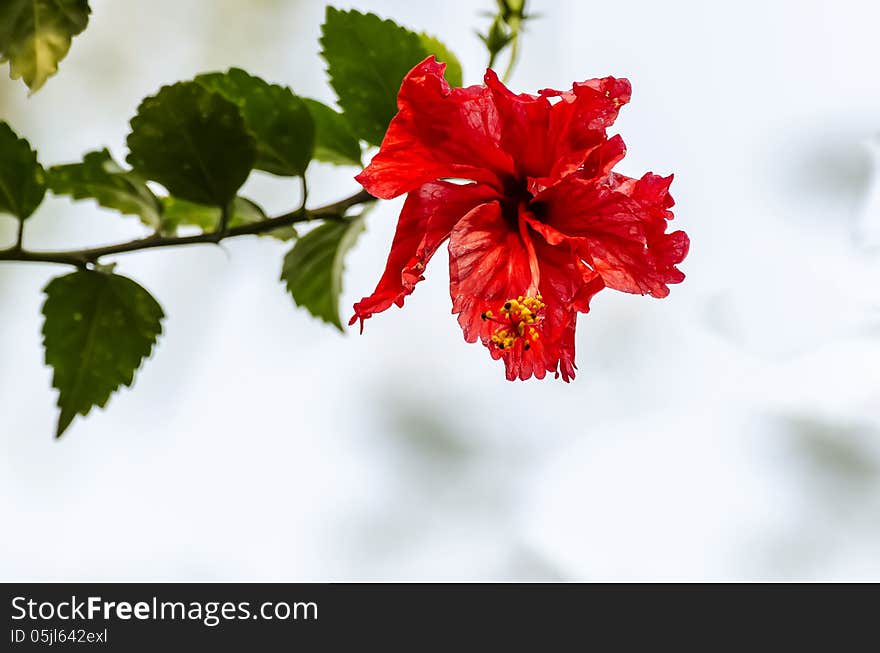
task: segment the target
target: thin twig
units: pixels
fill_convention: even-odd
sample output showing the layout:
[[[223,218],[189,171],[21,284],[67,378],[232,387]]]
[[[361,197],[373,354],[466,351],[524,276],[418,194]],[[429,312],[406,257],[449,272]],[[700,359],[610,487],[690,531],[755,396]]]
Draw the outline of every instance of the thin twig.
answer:
[[[80,250],[45,252],[29,251],[14,247],[0,251],[0,261],[37,262],[63,264],[83,268],[98,261],[101,257],[155,248],[214,243],[230,238],[248,235],[257,235],[295,224],[320,219],[341,219],[349,208],[374,201],[376,198],[363,190],[338,202],[309,210],[303,208],[260,222],[227,228],[223,231],[205,233],[189,236],[164,236],[157,234],[124,243]]]

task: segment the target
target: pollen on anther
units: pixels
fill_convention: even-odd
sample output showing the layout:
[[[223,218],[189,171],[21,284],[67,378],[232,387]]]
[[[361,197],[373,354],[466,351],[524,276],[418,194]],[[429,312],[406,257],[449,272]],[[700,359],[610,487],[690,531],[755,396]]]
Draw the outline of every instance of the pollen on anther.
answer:
[[[543,311],[545,306],[540,296],[521,296],[506,300],[501,309],[500,317],[494,317],[491,311],[484,312],[481,316],[484,320],[488,319],[498,324],[491,338],[491,342],[497,346],[499,350],[509,350],[513,348],[518,340],[522,338],[523,351],[531,350],[531,343],[539,339],[539,325],[544,320]]]

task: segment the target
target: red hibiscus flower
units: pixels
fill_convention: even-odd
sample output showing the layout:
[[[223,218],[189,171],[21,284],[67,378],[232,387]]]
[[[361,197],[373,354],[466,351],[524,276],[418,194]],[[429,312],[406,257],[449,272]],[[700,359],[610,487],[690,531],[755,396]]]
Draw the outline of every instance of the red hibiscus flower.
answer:
[[[684,232],[665,233],[673,202],[668,191],[671,180],[650,173],[637,180],[612,172],[626,150],[621,137],[607,138],[606,131],[630,96],[629,81],[610,77],[575,84],[570,91],[541,90],[538,95],[511,93],[489,69],[483,86],[451,88],[443,77],[445,66],[428,57],[405,76],[398,97],[399,111],[389,127],[379,151],[357,179],[372,195],[386,200],[407,193],[385,270],[374,293],[355,304],[352,325],[397,304],[413,291],[434,252],[448,239],[452,308],[469,343],[480,339],[494,359],[503,358],[508,379],[543,378],[549,370],[567,381],[574,377],[574,338],[577,314],[588,312],[591,298],[604,287],[662,298],[669,293],[668,284],[681,282],[685,277],[675,266],[687,255],[689,240]]]

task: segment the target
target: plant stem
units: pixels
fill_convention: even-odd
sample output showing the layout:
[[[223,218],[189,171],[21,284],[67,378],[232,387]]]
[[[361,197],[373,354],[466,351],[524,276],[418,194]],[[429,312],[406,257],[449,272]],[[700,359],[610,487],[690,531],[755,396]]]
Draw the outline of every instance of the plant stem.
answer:
[[[520,20],[512,18],[509,24],[512,31],[512,37],[509,62],[505,71],[502,76],[501,81],[506,84],[511,76],[517,62],[518,57],[520,29]]]
[[[486,68],[493,69],[497,58],[498,52],[499,51],[491,51],[489,60]]]
[[[222,223],[218,231],[188,236],[164,236],[157,234],[124,243],[87,249],[50,252],[37,252],[24,250],[17,246],[0,251],[0,261],[37,262],[63,264],[83,268],[106,256],[162,247],[171,247],[196,244],[217,243],[227,238],[249,235],[257,235],[302,222],[324,219],[342,219],[345,211],[354,206],[375,201],[375,197],[362,190],[352,196],[328,205],[309,210],[303,208],[260,222],[230,228]],[[226,208],[226,214],[232,209]]]
[[[228,227],[233,211],[233,205],[234,199],[226,203],[221,209],[220,219],[217,227],[213,235],[215,239],[215,242],[219,242],[228,234]]]
[[[301,193],[302,197],[301,202],[301,210],[304,211],[306,210],[306,206],[308,195],[308,186],[306,178],[304,174],[300,177],[301,181]]]
[[[19,218],[18,223],[16,243],[13,250],[21,251],[23,247],[24,220]]]

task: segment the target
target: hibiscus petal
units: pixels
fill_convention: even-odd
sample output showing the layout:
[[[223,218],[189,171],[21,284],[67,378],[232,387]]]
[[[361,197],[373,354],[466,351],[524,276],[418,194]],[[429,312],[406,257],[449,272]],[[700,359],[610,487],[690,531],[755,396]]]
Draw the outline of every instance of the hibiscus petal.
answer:
[[[359,319],[363,330],[363,322],[374,314],[385,310],[393,304],[403,305],[405,297],[412,292],[417,282],[423,279],[422,273],[436,250],[448,237],[455,223],[476,206],[495,199],[498,195],[492,188],[478,184],[459,185],[446,182],[431,182],[409,194],[402,209],[385,270],[374,293],[354,305],[355,314],[350,321],[350,325]]]
[[[500,147],[498,141],[498,116],[488,90],[482,86],[451,88],[442,75],[446,65],[437,62],[432,55],[413,68],[403,80],[398,96],[398,113],[390,124],[379,151],[365,170],[355,178],[375,197],[389,199],[410,191],[427,182],[442,178],[461,178],[483,183],[501,189],[503,178],[513,173],[513,161]]]
[[[558,247],[513,228],[497,202],[481,206],[471,212],[456,225],[450,236],[450,289],[455,313],[468,342],[483,341],[494,359],[503,358],[508,379],[543,378],[548,371],[561,374],[566,381],[574,377],[574,327],[577,310],[589,311],[589,299],[605,286],[598,274],[584,265],[567,241]],[[533,271],[530,263],[529,246],[534,250],[540,279],[538,289],[545,305],[542,319],[538,327],[539,339],[529,341],[530,349],[525,349],[521,341],[511,348],[502,349],[492,344],[492,335],[500,328],[497,322],[482,316],[490,310],[497,316],[499,308],[508,300],[524,294],[532,283]],[[528,248],[523,241],[524,237],[529,239]]]
[[[548,357],[554,359],[553,369],[556,370],[555,361],[559,361],[559,375],[568,383],[575,375],[575,350],[574,335],[578,312],[588,313],[592,297],[605,287],[602,277],[583,263],[576,251],[568,241],[555,245],[536,237],[533,241],[540,266],[540,291],[546,305],[546,309],[542,331],[542,339],[553,344],[552,351],[547,352]]]
[[[626,155],[626,147],[620,135],[616,135],[608,140],[603,139],[587,153],[586,157],[578,167],[566,170],[565,175],[574,174],[581,178],[599,181],[603,178],[608,179],[612,169]],[[528,183],[528,190],[534,196],[538,196],[548,188],[560,181],[551,177],[529,178]]]
[[[621,135],[616,135],[611,138],[602,142],[589,152],[581,167],[579,175],[584,178],[600,178],[609,175],[613,167],[626,156],[626,147]]]
[[[500,141],[502,146],[514,159],[520,177],[542,177],[547,175],[551,167],[553,153],[548,146],[547,138],[551,108],[549,100],[545,97],[526,94],[514,94],[499,80],[494,70],[488,69],[484,78],[486,86],[490,91],[499,117]]]
[[[616,120],[620,107],[629,102],[631,95],[631,86],[628,80],[611,77],[574,83],[572,91],[566,92],[544,90],[540,93],[545,96],[558,95],[561,99],[552,108],[549,123],[548,139],[554,152],[554,166],[548,177],[557,181],[577,169],[584,161],[588,153],[604,141],[606,130]]]
[[[663,178],[649,173],[639,180],[612,174],[609,180],[597,180],[569,177],[536,198],[543,205],[542,216],[546,225],[543,229],[551,239],[569,238],[583,257],[599,274],[608,287],[627,292],[664,297],[669,294],[668,284],[681,282],[685,276],[674,266],[687,256],[689,241],[684,232],[665,233],[667,220],[672,218],[672,200],[667,191],[673,177]]]
[[[512,230],[503,216],[500,204],[496,202],[478,207],[459,222],[452,231],[449,244],[450,292],[453,302],[453,313],[459,315],[458,319],[467,342],[476,342],[483,331],[484,323],[480,316],[484,311],[493,309],[512,296],[516,297],[526,291],[531,282],[531,274],[528,255],[517,231]]]
[[[621,106],[630,100],[631,88],[627,80],[610,77],[575,83],[571,91],[542,90],[539,95],[514,94],[499,80],[495,72],[490,69],[485,73],[484,82],[491,93],[498,113],[501,145],[514,158],[520,177],[533,177],[532,190],[538,190],[550,185],[579,168],[592,151],[606,142],[606,130],[615,120]],[[553,104],[548,100],[552,97],[560,98]]]

